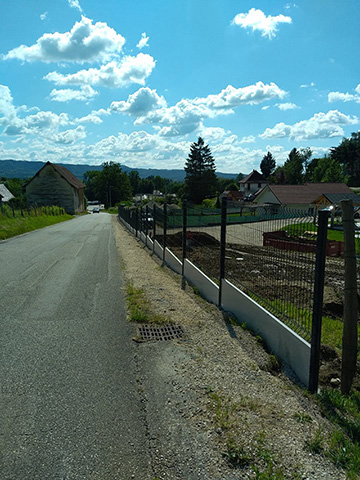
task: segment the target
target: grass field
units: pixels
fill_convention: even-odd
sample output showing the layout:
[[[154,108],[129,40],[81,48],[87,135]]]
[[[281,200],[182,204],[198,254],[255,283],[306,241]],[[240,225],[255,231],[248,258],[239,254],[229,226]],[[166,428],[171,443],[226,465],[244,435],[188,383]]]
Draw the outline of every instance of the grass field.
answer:
[[[0,213],[0,240],[4,240],[24,233],[69,220],[73,218],[73,216],[66,214],[63,210],[58,207],[46,207],[48,208],[40,207],[42,208],[32,209],[29,211],[15,211],[14,214],[8,209],[4,208]]]

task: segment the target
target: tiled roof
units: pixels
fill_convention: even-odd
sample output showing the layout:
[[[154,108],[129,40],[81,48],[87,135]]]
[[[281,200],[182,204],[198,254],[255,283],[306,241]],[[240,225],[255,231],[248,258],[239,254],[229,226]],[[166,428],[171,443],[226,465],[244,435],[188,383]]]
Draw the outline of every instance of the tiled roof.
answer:
[[[31,179],[24,184],[24,185],[28,185],[45,167],[49,165],[53,167],[67,182],[75,188],[79,190],[85,188],[85,185],[71,172],[65,167],[49,162],[47,162]]]
[[[323,196],[326,197],[331,204],[338,204],[343,200],[352,200],[354,204],[359,205],[360,205],[360,196],[353,192],[349,193],[324,193]]]
[[[260,183],[266,182],[266,180],[264,176],[256,170],[253,170],[250,174],[243,178],[239,183],[243,184],[244,183],[249,183],[249,182],[253,183],[257,183],[262,182]]]
[[[269,188],[282,205],[293,204],[309,204],[314,203],[317,198],[324,194],[333,194],[352,193],[349,187],[343,183],[307,183],[303,185],[268,185]]]
[[[47,163],[51,165],[52,165],[55,170],[66,180],[73,186],[78,189],[86,188],[85,187],[85,185],[71,172],[65,167],[55,164],[48,162]]]

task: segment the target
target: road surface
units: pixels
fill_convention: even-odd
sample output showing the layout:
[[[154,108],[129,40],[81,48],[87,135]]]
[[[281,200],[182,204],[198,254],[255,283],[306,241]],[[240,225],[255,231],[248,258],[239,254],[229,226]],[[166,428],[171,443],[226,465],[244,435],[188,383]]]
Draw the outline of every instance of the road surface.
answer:
[[[148,449],[144,416],[136,386],[135,347],[131,341],[132,327],[125,322],[124,302],[121,291],[122,279],[109,214],[83,216],[54,226],[0,242],[0,387],[0,469],[2,480],[103,480],[152,479]]]

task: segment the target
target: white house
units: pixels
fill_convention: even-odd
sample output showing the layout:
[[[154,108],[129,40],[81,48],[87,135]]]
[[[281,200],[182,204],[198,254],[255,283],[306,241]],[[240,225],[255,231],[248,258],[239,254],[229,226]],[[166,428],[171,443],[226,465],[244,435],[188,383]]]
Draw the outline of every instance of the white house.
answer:
[[[269,183],[262,174],[257,171],[258,170],[253,170],[250,174],[245,177],[239,182],[240,190],[244,195],[249,194],[254,194],[264,187],[269,184]]]
[[[303,185],[267,185],[258,193],[254,201],[258,204],[267,205],[289,207],[305,211],[308,213],[313,213],[315,208],[315,204],[320,197],[327,194],[338,194],[340,199],[343,193],[344,198],[348,198],[353,194],[349,187],[343,183],[306,183]]]

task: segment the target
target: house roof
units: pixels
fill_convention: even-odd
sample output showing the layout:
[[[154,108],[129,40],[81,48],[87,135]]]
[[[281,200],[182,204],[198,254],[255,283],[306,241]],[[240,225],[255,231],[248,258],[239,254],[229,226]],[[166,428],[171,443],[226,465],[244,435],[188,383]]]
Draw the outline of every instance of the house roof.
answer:
[[[268,185],[263,191],[263,192],[269,189],[275,196],[278,199],[279,203],[284,205],[291,204],[309,204],[314,203],[317,198],[324,194],[351,194],[352,192],[348,186],[343,183],[306,183],[303,185]]]
[[[85,188],[85,186],[73,173],[69,171],[66,167],[52,163],[48,161],[27,183],[26,181],[26,185],[28,185],[45,167],[49,165],[53,167],[55,171],[56,171],[71,185],[75,188],[79,190]]]
[[[232,191],[224,191],[220,196],[220,198],[224,198],[225,197],[229,198],[233,198],[237,200],[241,200],[243,197],[243,193],[239,191],[235,190],[230,190]]]
[[[257,183],[262,182],[260,183],[267,182],[267,181],[263,175],[256,170],[253,170],[250,174],[245,177],[239,182],[240,184],[249,183]]]
[[[4,184],[0,184],[0,197],[1,201],[6,202],[15,197],[14,196],[9,190],[8,190]]]
[[[321,195],[321,197],[325,197],[331,204],[338,204],[343,200],[352,200],[355,205],[360,205],[360,196],[353,192],[349,193],[325,193]],[[319,196],[319,198],[315,200],[317,201],[321,198]]]

